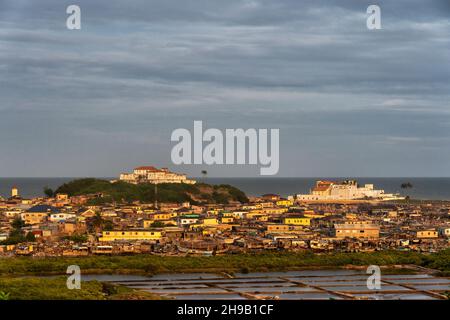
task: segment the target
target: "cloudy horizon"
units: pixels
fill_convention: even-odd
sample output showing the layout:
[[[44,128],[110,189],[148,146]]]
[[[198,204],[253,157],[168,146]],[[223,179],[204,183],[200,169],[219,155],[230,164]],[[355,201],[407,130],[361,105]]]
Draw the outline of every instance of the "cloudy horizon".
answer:
[[[366,9],[373,1],[340,0],[332,1],[257,0],[117,1],[0,0],[0,149],[0,177],[113,177],[140,165],[154,165],[197,177],[205,169],[210,177],[259,176],[259,166],[238,166],[172,165],[170,157],[172,131],[178,128],[192,129],[194,120],[202,120],[208,128],[280,128],[280,177],[450,177],[450,4],[446,1],[376,1],[381,8],[382,30],[368,30],[366,26]],[[66,25],[66,6],[77,3],[81,8],[81,30],[67,30]]]

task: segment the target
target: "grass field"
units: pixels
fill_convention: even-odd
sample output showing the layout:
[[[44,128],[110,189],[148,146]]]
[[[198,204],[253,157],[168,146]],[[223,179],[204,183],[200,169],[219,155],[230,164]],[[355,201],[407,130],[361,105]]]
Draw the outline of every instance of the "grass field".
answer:
[[[95,281],[90,281],[82,282],[79,290],[75,289],[69,290],[66,285],[67,277],[45,278],[30,277],[10,278],[4,277],[0,279],[0,300],[140,300],[144,299],[149,300],[160,299],[160,297],[146,292],[134,290],[126,287]]]
[[[46,258],[24,257],[0,258],[0,275],[36,275],[65,274],[68,265],[78,265],[83,273],[123,273],[146,274],[188,272],[231,272],[274,271],[291,270],[310,267],[340,267],[349,265],[362,266],[373,264],[383,266],[411,264],[440,270],[444,274],[450,275],[450,248],[439,253],[425,254],[414,252],[386,251],[370,253],[338,253],[316,254],[310,252],[292,253],[267,253],[228,255],[207,257],[197,256],[173,256],[169,257],[150,255],[113,256],[65,257]]]

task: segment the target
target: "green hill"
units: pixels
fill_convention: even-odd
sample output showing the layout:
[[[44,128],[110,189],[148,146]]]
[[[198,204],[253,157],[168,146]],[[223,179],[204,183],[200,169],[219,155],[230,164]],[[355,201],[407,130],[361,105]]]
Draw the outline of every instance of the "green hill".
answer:
[[[113,202],[113,201],[127,203],[138,201],[148,203],[154,202],[155,198],[155,188],[154,184],[141,184],[135,185],[120,181],[112,183],[106,180],[91,178],[77,179],[61,185],[54,193],[65,193],[71,196],[94,194],[101,193],[104,197],[92,199],[91,204],[98,204]],[[189,201],[194,204],[209,203],[227,204],[234,201],[244,203],[249,201],[244,192],[230,185],[212,185],[201,183],[193,185],[185,184],[158,184],[157,189],[157,199],[159,203],[170,202],[175,202],[179,203]]]

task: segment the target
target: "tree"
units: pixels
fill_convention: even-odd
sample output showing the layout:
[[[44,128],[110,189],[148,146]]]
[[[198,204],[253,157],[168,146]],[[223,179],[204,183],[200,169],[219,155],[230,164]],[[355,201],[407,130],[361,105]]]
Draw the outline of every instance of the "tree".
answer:
[[[50,188],[47,186],[43,189],[45,195],[48,197],[53,197],[54,195],[54,191]]]
[[[106,231],[112,231],[114,229],[114,225],[112,221],[108,220],[104,220],[103,225],[103,230]]]
[[[2,240],[2,244],[8,245],[11,244],[16,244],[21,243],[27,241],[23,234],[22,229],[25,225],[24,221],[19,217],[18,217],[16,218],[15,218],[11,225],[13,228],[10,232],[7,239],[3,241]]]
[[[412,188],[414,186],[409,182],[405,182],[407,183],[402,183],[401,186],[402,189]]]
[[[26,242],[26,240],[21,230],[22,229],[13,229],[9,234],[8,238],[6,240],[2,241],[2,244],[6,245],[17,244],[21,243]]]
[[[25,226],[25,222],[19,217],[18,217],[16,218],[15,218],[11,225],[14,229],[19,230],[23,227]]]
[[[103,222],[103,218],[102,218],[100,213],[97,212],[95,216],[91,218],[91,223],[95,231],[98,232],[102,230]]]
[[[68,236],[64,237],[64,239],[78,243],[82,243],[87,241],[87,235],[81,234],[74,234],[76,235]]]
[[[0,291],[0,300],[9,300],[10,296],[10,293],[4,292],[5,291]]]
[[[201,170],[201,175],[202,173],[203,178],[206,178],[207,174],[207,170]],[[205,180],[204,181],[205,183]]]
[[[160,221],[156,221],[152,223],[151,226],[151,227],[156,228],[161,228],[165,226],[166,225],[162,222]]]
[[[27,242],[34,242],[36,241],[36,237],[35,236],[32,232],[28,232],[25,238]]]

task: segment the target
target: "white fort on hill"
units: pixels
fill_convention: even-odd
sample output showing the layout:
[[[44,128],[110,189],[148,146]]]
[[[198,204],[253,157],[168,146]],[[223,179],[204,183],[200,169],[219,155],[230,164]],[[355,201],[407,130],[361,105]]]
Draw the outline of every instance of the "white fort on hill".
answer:
[[[171,172],[166,168],[158,169],[152,166],[142,166],[134,169],[132,173],[124,173],[120,174],[119,180],[134,184],[147,183],[177,183],[194,184],[197,182],[195,180],[187,179],[186,175],[177,173]]]
[[[310,201],[345,200],[373,199],[380,200],[392,200],[405,199],[398,194],[393,194],[385,193],[384,190],[375,190],[373,184],[366,184],[363,186],[359,186],[357,182],[353,180],[346,180],[341,182],[329,181],[317,181],[315,187],[311,190],[309,194],[297,194],[297,200]]]

